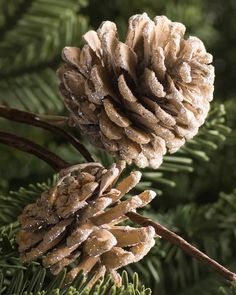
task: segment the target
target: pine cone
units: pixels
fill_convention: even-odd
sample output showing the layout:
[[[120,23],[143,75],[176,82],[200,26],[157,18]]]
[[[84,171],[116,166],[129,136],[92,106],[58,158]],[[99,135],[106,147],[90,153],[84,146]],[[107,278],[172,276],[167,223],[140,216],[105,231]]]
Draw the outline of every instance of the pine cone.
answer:
[[[118,226],[119,223],[126,219],[125,214],[136,209],[144,206],[155,197],[154,191],[146,191],[123,201],[119,200],[126,194],[140,181],[141,172],[135,171],[113,188],[122,171],[125,167],[125,161],[120,161],[107,170],[99,163],[90,163],[73,166],[61,172],[59,182],[48,191],[43,193],[36,203],[27,205],[19,219],[21,229],[17,236],[22,261],[27,262],[38,259],[43,255],[42,263],[44,267],[49,267],[53,274],[58,274],[65,266],[69,266],[73,261],[73,268],[67,273],[65,283],[71,282],[81,270],[86,274],[92,270],[96,273],[94,282],[106,272],[111,273],[118,284],[121,276],[115,271],[119,268],[142,259],[154,245],[154,228],[150,226],[138,228],[127,226]]]
[[[130,17],[127,36],[124,43],[119,41],[115,24],[109,21],[103,22],[97,32],[89,31],[83,36],[86,43],[83,48],[69,47],[64,48],[62,56],[66,64],[59,69],[58,74],[61,81],[60,89],[65,99],[65,104],[71,114],[72,121],[79,125],[82,130],[95,145],[124,160],[128,163],[134,162],[139,167],[147,167],[158,168],[162,162],[163,156],[167,150],[171,153],[175,152],[184,144],[186,139],[190,139],[198,132],[198,128],[204,123],[209,109],[209,103],[213,97],[214,67],[208,64],[212,62],[212,55],[207,53],[202,41],[195,37],[184,38],[185,28],[183,24],[171,21],[164,16],[156,16],[153,21],[145,14]]]

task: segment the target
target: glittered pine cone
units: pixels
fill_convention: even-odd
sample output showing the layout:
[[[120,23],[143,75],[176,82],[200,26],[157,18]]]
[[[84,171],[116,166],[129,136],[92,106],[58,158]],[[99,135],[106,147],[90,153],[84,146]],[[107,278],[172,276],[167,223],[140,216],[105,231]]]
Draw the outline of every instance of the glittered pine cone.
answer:
[[[146,191],[123,201],[119,200],[124,196],[140,181],[141,173],[135,170],[127,177],[117,184],[116,183],[125,165],[125,161],[120,161],[107,170],[99,163],[90,163],[73,166],[65,170],[61,171],[58,183],[48,191],[44,192],[36,202],[25,207],[19,218],[21,229],[17,236],[22,262],[28,262],[42,258],[42,265],[51,269],[52,274],[57,274],[67,266],[69,267],[64,283],[70,283],[81,270],[86,274],[93,270],[95,274],[93,282],[106,273],[111,273],[118,284],[120,283],[120,277],[116,270],[119,268],[142,259],[154,245],[154,228],[150,226],[135,228],[128,226],[117,225],[126,219],[125,214],[144,206],[155,197],[154,191]]]
[[[145,14],[130,17],[128,32],[124,43],[119,41],[116,26],[113,22],[103,22],[97,32],[89,31],[83,36],[86,43],[83,48],[69,47],[64,48],[62,56],[66,64],[59,69],[58,74],[61,82],[60,89],[65,99],[65,103],[71,114],[72,121],[79,126],[82,130],[95,145],[124,160],[128,163],[134,162],[139,167],[159,167],[167,150],[171,153],[175,152],[184,144],[186,139],[190,139],[198,132],[198,128],[204,123],[209,109],[209,103],[213,97],[214,67],[209,65],[212,61],[212,55],[207,53],[202,41],[195,37],[184,39],[185,27],[182,23],[172,22],[165,16],[156,16],[153,21]]]

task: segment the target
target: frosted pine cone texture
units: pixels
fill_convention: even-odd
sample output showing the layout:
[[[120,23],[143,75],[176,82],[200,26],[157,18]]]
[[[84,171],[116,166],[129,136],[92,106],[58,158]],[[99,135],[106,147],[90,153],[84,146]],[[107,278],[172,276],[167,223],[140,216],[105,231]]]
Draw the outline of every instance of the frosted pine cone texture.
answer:
[[[175,152],[184,144],[186,139],[190,139],[198,132],[198,128],[204,123],[209,109],[209,103],[213,97],[214,67],[209,65],[212,61],[212,55],[207,53],[202,41],[195,37],[184,39],[185,27],[182,23],[172,22],[165,16],[156,16],[153,21],[145,14],[130,17],[128,32],[124,43],[118,40],[116,24],[108,21],[103,22],[97,32],[89,31],[83,36],[86,43],[83,48],[69,47],[64,48],[62,55],[66,64],[59,69],[58,74],[61,81],[60,89],[65,99],[65,104],[70,111],[72,120],[79,125],[82,130],[95,145],[124,160],[128,163],[134,162],[139,167],[147,167],[158,168],[162,162],[163,156],[167,150],[171,153]]]
[[[91,271],[95,272],[94,282],[107,272],[112,274],[116,282],[120,284],[120,277],[116,270],[121,267],[140,260],[146,255],[155,243],[154,238],[155,233],[154,228],[150,226],[138,228],[127,226],[118,226],[119,223],[126,219],[125,214],[144,206],[155,197],[154,191],[146,191],[123,201],[119,200],[124,196],[140,181],[141,173],[136,170],[116,185],[118,178],[125,166],[125,161],[120,161],[107,170],[98,163],[90,163],[73,166],[61,172],[61,176],[57,184],[48,191],[44,192],[35,203],[27,205],[19,219],[21,229],[17,236],[22,262],[28,262],[42,257],[43,267],[49,267],[53,274],[57,274],[68,265],[69,269],[65,279],[65,283],[70,283],[82,269],[85,274]]]

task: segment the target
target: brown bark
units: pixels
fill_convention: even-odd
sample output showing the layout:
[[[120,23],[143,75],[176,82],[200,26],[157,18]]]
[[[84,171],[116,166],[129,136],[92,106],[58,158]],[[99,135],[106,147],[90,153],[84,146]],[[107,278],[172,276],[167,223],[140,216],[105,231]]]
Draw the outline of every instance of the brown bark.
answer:
[[[9,120],[26,124],[45,129],[62,137],[67,141],[71,143],[83,156],[88,162],[92,162],[94,161],[90,153],[89,152],[79,140],[67,132],[63,129],[57,126],[48,123],[44,121],[43,121],[41,116],[38,116],[32,113],[27,112],[3,106],[0,106],[0,116]]]
[[[39,145],[27,139],[5,132],[0,132],[0,143],[16,148],[22,151],[36,156],[47,163],[49,165],[56,171],[58,172],[62,169],[68,168],[69,164],[70,163],[68,163],[58,156],[50,151]]]

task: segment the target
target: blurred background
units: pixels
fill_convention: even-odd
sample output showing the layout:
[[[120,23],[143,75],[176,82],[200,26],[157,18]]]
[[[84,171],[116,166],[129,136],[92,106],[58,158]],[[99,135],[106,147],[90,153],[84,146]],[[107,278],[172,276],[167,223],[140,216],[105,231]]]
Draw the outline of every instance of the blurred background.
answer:
[[[213,54],[216,72],[215,89],[215,96],[208,122],[201,130],[197,138],[191,141],[174,156],[167,156],[161,169],[155,172],[146,170],[139,190],[150,186],[156,190],[159,196],[152,206],[153,215],[195,243],[205,251],[224,263],[236,261],[235,248],[235,221],[230,210],[234,207],[236,182],[236,69],[236,0],[230,0],[174,0],[103,0],[0,0],[0,104],[41,114],[67,115],[63,105],[63,99],[59,93],[56,71],[61,62],[61,51],[64,46],[82,46],[82,34],[91,28],[96,29],[104,19],[114,21],[117,25],[122,40],[125,36],[129,17],[134,14],[146,12],[152,17],[164,14],[173,21],[179,21],[185,24],[188,35],[193,35],[202,39],[208,51]],[[151,256],[135,268],[144,277],[147,286],[152,285],[157,294],[172,294],[173,290],[180,290],[179,294],[195,294],[196,290],[207,290],[205,294],[213,294],[206,288],[214,285],[216,289],[223,282],[213,275],[205,282],[207,271],[167,245],[162,245],[159,252],[156,246],[152,255],[159,259],[154,263]],[[53,171],[44,163],[35,158],[0,144],[0,190],[3,194],[37,182],[42,182],[53,176]],[[84,161],[81,155],[59,137],[42,130],[0,119],[0,130],[12,132],[26,137],[50,149],[71,163],[78,163]],[[110,158],[103,152],[93,150],[78,130],[72,130],[88,147],[97,159],[106,163],[112,162]],[[210,230],[212,237],[208,236]]]

